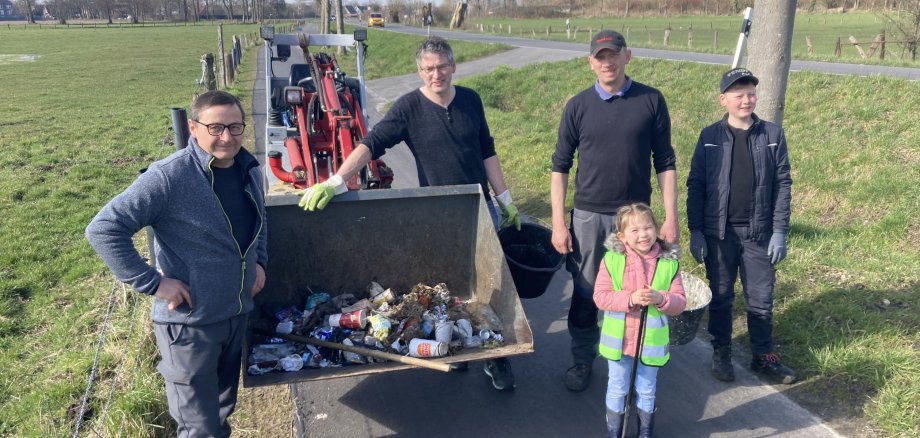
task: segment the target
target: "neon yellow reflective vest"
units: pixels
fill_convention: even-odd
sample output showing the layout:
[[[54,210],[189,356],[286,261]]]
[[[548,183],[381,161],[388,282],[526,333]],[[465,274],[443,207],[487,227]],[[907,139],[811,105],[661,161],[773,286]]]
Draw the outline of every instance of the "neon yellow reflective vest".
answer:
[[[669,361],[669,334],[667,317],[653,306],[649,306],[648,311],[641,355],[642,363],[649,366],[663,366]],[[599,348],[599,353],[608,360],[620,360],[623,354],[622,350],[625,327],[626,313],[605,311],[601,333]],[[667,259],[659,257],[657,263],[651,286],[653,290],[665,291],[669,290],[672,281],[679,269],[679,262],[675,259]],[[604,258],[605,266],[611,276],[614,291],[621,291],[625,266],[625,254],[608,250]]]

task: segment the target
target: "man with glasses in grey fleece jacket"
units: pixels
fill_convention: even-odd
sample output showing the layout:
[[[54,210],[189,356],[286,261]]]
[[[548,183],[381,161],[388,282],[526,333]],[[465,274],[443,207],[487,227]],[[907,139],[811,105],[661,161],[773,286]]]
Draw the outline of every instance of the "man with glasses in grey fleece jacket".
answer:
[[[189,108],[190,140],[188,146],[153,164],[124,191],[109,202],[90,223],[86,230],[87,239],[118,280],[126,283],[139,292],[153,297],[152,317],[157,345],[162,358],[157,367],[164,379],[170,414],[177,423],[177,437],[225,437],[230,435],[229,417],[235,408],[247,314],[254,308],[253,298],[264,286],[267,261],[263,180],[256,158],[241,147],[245,116],[239,100],[226,92],[212,91],[200,95]],[[155,265],[150,267],[135,249],[131,236],[149,225],[155,233]]]

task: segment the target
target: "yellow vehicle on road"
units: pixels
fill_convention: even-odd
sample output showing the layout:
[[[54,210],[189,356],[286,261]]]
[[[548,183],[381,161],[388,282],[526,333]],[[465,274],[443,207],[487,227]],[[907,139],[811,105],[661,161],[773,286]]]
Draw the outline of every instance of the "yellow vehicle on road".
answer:
[[[367,25],[370,27],[376,27],[374,26],[385,27],[385,22],[382,13],[373,12],[369,15]]]

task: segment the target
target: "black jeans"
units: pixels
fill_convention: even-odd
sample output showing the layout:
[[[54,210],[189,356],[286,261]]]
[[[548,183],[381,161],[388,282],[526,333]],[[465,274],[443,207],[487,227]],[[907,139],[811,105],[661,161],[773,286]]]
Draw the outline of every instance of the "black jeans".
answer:
[[[724,241],[707,235],[707,251],[705,261],[706,272],[712,292],[712,300],[709,306],[709,332],[713,337],[712,346],[721,346],[730,345],[732,334],[732,306],[735,295],[734,287],[739,271],[747,309],[747,322],[752,352],[755,356],[772,351],[772,314],[773,292],[775,281],[775,269],[767,255],[768,239],[752,240],[748,227],[727,226]]]

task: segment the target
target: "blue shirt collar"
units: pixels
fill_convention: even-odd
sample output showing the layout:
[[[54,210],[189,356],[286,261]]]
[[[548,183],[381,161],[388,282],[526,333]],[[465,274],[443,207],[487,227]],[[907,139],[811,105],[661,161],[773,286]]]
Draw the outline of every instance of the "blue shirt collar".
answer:
[[[608,93],[600,86],[599,81],[596,81],[594,87],[595,90],[601,99],[606,101],[611,99],[615,97],[622,97],[631,88],[632,82],[631,78],[627,76],[626,81],[624,85],[617,93],[613,94]]]

